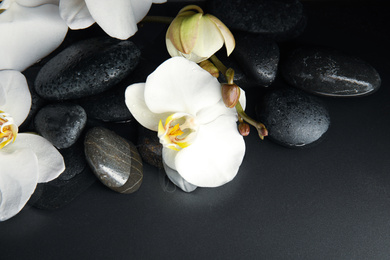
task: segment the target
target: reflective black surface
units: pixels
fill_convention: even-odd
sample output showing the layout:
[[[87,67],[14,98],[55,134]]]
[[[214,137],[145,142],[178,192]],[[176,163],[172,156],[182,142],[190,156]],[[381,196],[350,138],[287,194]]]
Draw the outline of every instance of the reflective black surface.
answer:
[[[221,187],[212,189],[200,188],[188,194],[176,189],[156,167],[145,164],[143,184],[136,193],[125,195],[116,193],[97,182],[71,203],[60,209],[53,211],[40,210],[27,206],[16,216],[0,225],[0,259],[170,259],[174,258],[205,259],[388,259],[390,252],[390,81],[389,28],[388,9],[384,8],[384,2],[347,2],[303,1],[308,18],[307,27],[303,34],[292,41],[281,44],[281,57],[292,47],[304,45],[321,45],[337,49],[359,57],[376,68],[382,79],[382,87],[372,95],[356,98],[339,98],[321,97],[330,110],[331,126],[324,140],[315,146],[305,149],[288,149],[266,140],[261,142],[253,131],[246,139],[247,151],[239,173],[233,181]],[[248,101],[248,114],[253,116],[257,97],[262,91],[251,89],[247,91]],[[148,54],[159,62],[168,55],[157,50]],[[155,45],[163,45],[163,30],[159,30]],[[276,84],[282,81],[279,74]]]

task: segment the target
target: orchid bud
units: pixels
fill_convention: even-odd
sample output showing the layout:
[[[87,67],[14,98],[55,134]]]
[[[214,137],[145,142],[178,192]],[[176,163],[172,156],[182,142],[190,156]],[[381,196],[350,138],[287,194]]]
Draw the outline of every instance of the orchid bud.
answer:
[[[169,27],[166,34],[166,44],[168,52],[172,57],[177,56],[182,56],[194,62],[198,63],[207,59],[216,53],[225,44],[227,52],[227,56],[229,56],[235,47],[235,39],[230,31],[219,19],[212,15],[208,14],[204,14],[202,9],[198,6],[194,5],[190,5],[180,10],[178,14]]]
[[[212,64],[209,60],[205,60],[201,62],[200,61],[199,66],[210,73],[213,77],[218,78],[219,76],[219,71],[213,63]]]
[[[222,93],[222,97],[225,105],[229,108],[234,108],[239,100],[240,94],[240,88],[235,84],[222,84],[222,90],[221,88]]]
[[[242,122],[240,123],[239,124],[238,129],[240,134],[243,136],[248,136],[250,132],[250,128],[249,124]]]

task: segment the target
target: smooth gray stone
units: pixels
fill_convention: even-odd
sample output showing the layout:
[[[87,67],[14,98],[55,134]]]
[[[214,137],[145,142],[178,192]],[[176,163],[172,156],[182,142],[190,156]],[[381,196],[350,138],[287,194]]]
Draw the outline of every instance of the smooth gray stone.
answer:
[[[142,161],[136,147],[130,142],[121,137],[114,132],[102,127],[96,127],[89,130],[86,135],[84,142],[84,150],[87,162],[94,173],[102,183],[111,189],[120,193],[132,193],[138,190],[142,182],[143,176],[143,170]]]
[[[307,147],[313,145],[322,139],[330,126],[330,117],[327,109],[320,99],[295,88],[284,88],[272,90],[266,94],[263,101],[257,105],[256,110],[257,116],[260,121],[265,124],[268,130],[268,137],[273,141],[286,147],[294,148],[303,147]]]
[[[122,41],[110,38],[94,38],[75,43],[65,49],[45,64],[39,72],[35,81],[35,87],[38,94],[42,97],[49,100],[64,100],[75,99],[100,93],[110,88],[125,78],[128,74],[132,72],[137,65],[140,57],[140,51],[135,44],[128,40]]]
[[[211,0],[207,2],[208,13],[212,14],[219,18],[229,29],[246,32],[263,34],[276,40],[287,40],[295,37],[302,33],[306,25],[306,17],[304,14],[303,6],[301,2],[297,0]]]
[[[254,80],[257,85],[268,86],[273,82],[276,76],[279,60],[279,48],[275,41],[261,35],[249,34],[241,34],[235,34],[236,46],[232,54],[239,64],[244,73]]]
[[[40,109],[36,115],[34,120],[35,128],[37,132],[51,142],[55,146],[60,149],[63,148],[67,148],[73,145],[79,138],[86,124],[87,118],[86,113],[82,107],[78,105],[70,103],[57,103],[53,104],[50,104]]]
[[[323,48],[299,48],[292,52],[282,66],[282,74],[288,83],[294,86],[309,92],[320,95],[340,97],[361,96],[370,94],[376,91],[381,86],[381,80],[377,71],[370,65],[359,58],[347,55],[337,51]]]

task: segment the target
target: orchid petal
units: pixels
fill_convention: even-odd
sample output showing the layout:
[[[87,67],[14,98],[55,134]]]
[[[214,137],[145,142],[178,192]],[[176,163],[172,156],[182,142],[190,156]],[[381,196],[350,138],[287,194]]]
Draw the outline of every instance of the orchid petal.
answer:
[[[150,0],[141,0],[143,1],[135,0],[130,0],[133,12],[132,14],[134,15],[136,23],[140,22],[146,15],[151,7],[152,3],[152,1]]]
[[[182,150],[176,155],[175,162],[176,169],[185,180],[194,185],[204,187],[216,187],[224,184],[230,181],[235,177],[242,162],[245,152],[245,143],[242,136],[238,133],[235,118],[231,116],[220,116],[214,121],[206,125],[200,126],[196,140],[188,147]]]
[[[175,170],[171,168],[164,163],[164,169],[168,177],[171,181],[173,183],[184,191],[186,192],[190,192],[194,191],[197,187],[197,186],[191,184],[181,177],[181,175]]]
[[[44,5],[34,8],[30,8],[21,6],[16,3],[12,3],[9,8],[0,14],[0,33],[1,37],[0,46],[0,70],[11,69],[22,71],[42,58],[46,56],[58,47],[62,42],[67,32],[67,26],[60,16],[58,6],[49,4]]]
[[[216,104],[209,107],[207,107],[199,111],[196,116],[197,119],[200,124],[206,124],[212,121],[216,118],[221,115],[228,115],[236,117],[238,120],[237,113],[237,112],[235,108],[227,108],[222,99],[220,99],[220,101]],[[246,100],[245,91],[241,89],[240,90],[240,96],[239,101],[244,110],[246,105]]]
[[[137,22],[134,13],[137,10],[133,10],[132,6],[131,1],[127,0],[112,0],[108,1],[104,0],[85,0],[87,6],[91,14],[94,19],[105,32],[112,37],[124,40],[127,39],[134,34],[137,30]]]
[[[64,160],[62,156],[58,151],[49,141],[42,137],[38,135],[34,134],[23,133],[19,133],[14,143],[4,148],[5,149],[21,150],[25,149],[29,149],[33,151],[37,157],[39,169],[38,180],[39,183],[43,182],[47,182],[52,180],[58,177],[65,169],[65,165]]]
[[[59,10],[62,18],[67,24],[71,29],[83,29],[91,26],[96,21],[92,17],[84,0],[67,0],[65,1],[60,1]]]
[[[4,96],[0,98],[0,110],[4,111],[12,116],[15,122],[15,124],[19,126],[25,120],[29,113],[31,105],[31,95],[28,87],[27,82],[23,74],[18,71],[9,70],[0,71],[0,89],[3,89]],[[1,105],[3,101],[3,105]]]
[[[224,43],[224,39],[218,28],[216,24],[205,15],[201,20],[199,26],[199,32],[197,42],[195,46],[192,51],[195,54],[200,57],[204,57],[203,61],[208,58],[214,54],[222,47]]]
[[[59,0],[15,0],[18,4],[27,7],[35,7],[46,4],[52,4],[57,5],[59,4]]]
[[[159,66],[146,80],[145,95],[145,103],[150,110],[155,113],[163,113],[177,111],[194,115],[203,108],[217,103],[221,97],[221,93],[220,84],[217,79],[204,70],[195,63],[180,57],[174,57],[169,59]]]
[[[6,93],[4,88],[1,83],[1,74],[0,76],[0,107],[4,106],[6,103]]]
[[[235,40],[233,35],[226,25],[216,17],[212,15],[208,14],[204,15],[206,16],[215,23],[220,32],[222,36],[223,37],[227,52],[227,56],[229,56],[233,51],[235,47]]]
[[[138,122],[143,126],[151,130],[156,131],[158,130],[158,125],[160,120],[164,120],[171,114],[170,112],[166,113],[158,114],[151,112],[145,103],[144,95],[145,89],[145,83],[138,83],[129,86],[125,92],[125,102],[127,106],[131,113]]]
[[[0,221],[4,221],[16,215],[24,206],[34,191],[38,180],[38,164],[36,155],[30,150],[27,149],[12,151],[6,149],[12,145],[0,150],[0,166],[1,164],[0,173]]]

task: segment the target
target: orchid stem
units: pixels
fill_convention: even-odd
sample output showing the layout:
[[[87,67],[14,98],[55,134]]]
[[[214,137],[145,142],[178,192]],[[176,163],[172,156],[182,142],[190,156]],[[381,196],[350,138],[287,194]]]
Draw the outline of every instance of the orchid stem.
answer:
[[[157,23],[170,24],[174,19],[174,17],[157,16],[146,16],[140,21],[142,22]]]
[[[253,119],[246,114],[239,101],[238,101],[235,107],[238,115],[238,119],[241,124],[245,121],[249,124],[255,127],[258,133],[259,137],[263,140],[265,136],[269,135],[268,134],[268,131],[265,126],[265,125]],[[215,56],[217,55],[214,55],[210,57],[211,62],[217,67],[217,69],[223,73],[229,85],[230,84],[235,84],[233,83],[234,75],[234,71],[232,68],[228,68]]]

